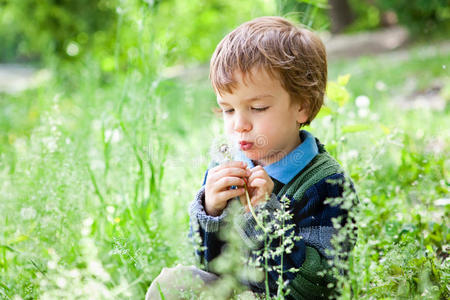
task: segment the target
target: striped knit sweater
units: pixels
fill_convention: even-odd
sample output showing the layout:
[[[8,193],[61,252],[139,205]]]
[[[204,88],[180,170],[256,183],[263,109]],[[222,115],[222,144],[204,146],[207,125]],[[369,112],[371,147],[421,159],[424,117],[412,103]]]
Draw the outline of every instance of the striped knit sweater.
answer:
[[[287,299],[327,299],[332,292],[326,285],[335,280],[329,276],[321,277],[316,273],[329,267],[327,261],[332,258],[327,254],[326,249],[332,249],[331,238],[337,231],[333,228],[332,219],[339,216],[344,216],[342,226],[346,221],[348,212],[340,207],[323,203],[327,198],[343,197],[344,181],[349,180],[345,176],[341,167],[325,150],[324,146],[316,139],[318,153],[307,166],[302,169],[290,182],[284,184],[273,178],[275,186],[270,199],[263,205],[257,207],[257,213],[263,210],[268,210],[269,216],[273,216],[274,211],[281,208],[280,199],[285,195],[290,201],[289,210],[293,217],[289,222],[295,224],[294,229],[297,236],[301,236],[300,240],[296,241],[291,253],[283,255],[284,280],[289,280],[290,293]],[[203,204],[205,192],[203,186],[197,194],[190,208],[191,230],[197,227],[205,250],[196,253],[209,271],[209,263],[220,254],[224,242],[219,239],[219,232],[225,221],[227,209],[218,217],[209,216],[205,213]],[[250,213],[243,213],[240,235],[249,249],[261,249],[264,245],[260,236],[262,231],[257,229],[256,221]],[[268,272],[271,294],[276,293],[278,273],[274,271]],[[248,282],[246,283],[254,292],[264,292],[263,283]],[[281,257],[269,260],[269,265],[281,265]],[[294,267],[300,270],[294,273],[287,271]],[[274,241],[273,246],[279,245],[279,241]],[[353,185],[350,180],[351,189],[354,193]],[[198,226],[193,226],[192,222],[197,222]],[[352,243],[346,246],[351,247]]]

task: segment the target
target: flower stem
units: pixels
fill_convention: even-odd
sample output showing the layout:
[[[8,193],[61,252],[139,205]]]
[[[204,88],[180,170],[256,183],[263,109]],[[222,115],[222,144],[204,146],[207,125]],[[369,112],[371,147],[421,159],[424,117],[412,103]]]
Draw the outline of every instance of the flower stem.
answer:
[[[251,213],[257,224],[263,231],[264,232],[266,232],[266,230],[260,222],[257,217],[252,206],[249,195],[248,190],[247,184],[245,183],[244,182],[245,194],[247,202],[247,204]]]

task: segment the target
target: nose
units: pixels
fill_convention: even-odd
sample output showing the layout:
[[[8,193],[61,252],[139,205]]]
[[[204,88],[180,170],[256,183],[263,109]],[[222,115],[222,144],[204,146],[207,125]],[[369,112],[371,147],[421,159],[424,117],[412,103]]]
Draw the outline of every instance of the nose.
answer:
[[[237,132],[243,132],[250,131],[252,127],[251,123],[247,116],[246,116],[242,113],[236,113],[235,115],[234,126],[234,130]]]

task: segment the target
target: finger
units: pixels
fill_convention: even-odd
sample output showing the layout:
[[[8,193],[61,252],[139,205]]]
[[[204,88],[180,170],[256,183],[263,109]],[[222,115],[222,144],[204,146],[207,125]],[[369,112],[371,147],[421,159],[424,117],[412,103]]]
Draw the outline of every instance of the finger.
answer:
[[[265,178],[269,175],[265,175],[268,174],[263,170],[260,170],[256,171],[252,172],[252,173],[249,177],[249,182],[253,181],[256,178]]]
[[[216,173],[213,175],[218,177],[217,178],[228,176],[245,177],[246,177],[250,176],[250,172],[248,169],[242,168],[231,167],[229,168],[225,168],[216,172]]]
[[[251,169],[252,173],[254,171],[264,170],[264,168],[260,165],[258,165],[252,168]]]
[[[242,196],[241,194],[240,198],[239,196],[240,203],[244,206],[246,205],[247,199],[246,201],[245,190]]]
[[[260,204],[263,203],[267,202],[269,200],[269,196],[268,193],[264,193],[263,195],[260,195],[251,200],[251,203],[252,207],[255,207]]]
[[[224,177],[234,177],[241,178],[245,180],[250,175],[249,173],[250,171],[246,169],[240,168],[227,168],[214,172],[207,177],[207,185],[215,185],[217,181],[221,180]]]
[[[264,187],[262,186],[266,185],[267,181],[266,179],[260,178],[256,178],[251,181],[249,181],[249,186],[252,187]]]
[[[241,196],[245,191],[245,189],[243,188],[240,188],[236,189],[232,189],[221,192],[216,195],[219,197],[220,201],[227,201],[235,197]]]
[[[215,186],[215,190],[220,191],[227,189],[232,186],[236,186],[243,187],[245,183],[244,180],[238,177],[224,177],[220,179],[213,185]]]
[[[238,161],[229,161],[222,164],[210,169],[213,173],[221,170],[225,168],[233,167],[240,168],[246,168],[247,166],[248,165],[244,162]]]
[[[248,204],[247,193],[245,191],[245,187],[244,189],[244,193],[240,196],[240,200],[241,204],[245,206],[246,205]],[[248,195],[249,200],[250,199],[250,195]]]

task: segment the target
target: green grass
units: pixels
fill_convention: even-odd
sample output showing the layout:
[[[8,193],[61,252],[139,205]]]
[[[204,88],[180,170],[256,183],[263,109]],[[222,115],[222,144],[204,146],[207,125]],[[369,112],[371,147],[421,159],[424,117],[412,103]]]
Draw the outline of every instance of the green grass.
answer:
[[[0,298],[8,299],[65,298],[108,298],[133,299],[142,298],[153,278],[166,266],[194,263],[190,244],[186,239],[188,231],[188,205],[201,183],[208,160],[209,142],[222,131],[220,121],[210,112],[215,104],[215,98],[206,80],[165,80],[156,76],[127,75],[103,77],[95,63],[89,62],[81,68],[53,71],[53,78],[42,86],[14,96],[1,93],[0,128]],[[408,78],[417,78],[416,90],[423,90],[438,79],[449,85],[448,69],[449,53],[438,53],[425,57],[414,48],[409,51],[409,59],[397,62],[381,57],[367,57],[330,64],[330,79],[335,80],[338,75],[351,74],[349,83],[350,101],[335,114],[336,122],[325,117],[316,120],[309,129],[323,141],[353,177],[360,197],[359,236],[351,261],[349,280],[343,286],[343,298],[350,298],[350,285],[356,298],[391,298],[444,299],[449,296],[448,254],[450,233],[448,229],[449,206],[435,206],[437,199],[448,198],[449,132],[450,124],[448,98],[444,111],[401,110],[394,101],[398,95],[408,96],[415,91],[403,89]],[[360,94],[370,98],[369,115],[360,118],[354,100]],[[375,87],[380,80],[386,85],[384,91]]]

